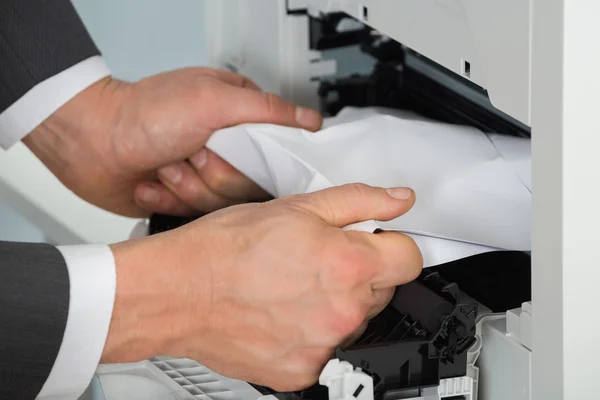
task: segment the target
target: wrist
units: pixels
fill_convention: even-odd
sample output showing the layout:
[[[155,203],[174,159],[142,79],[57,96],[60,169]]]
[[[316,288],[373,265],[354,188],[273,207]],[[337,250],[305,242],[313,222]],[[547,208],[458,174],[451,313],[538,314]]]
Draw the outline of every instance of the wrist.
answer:
[[[24,143],[65,186],[81,198],[103,209],[122,215],[133,217],[144,217],[149,214],[137,206],[133,198],[133,188],[117,162],[118,138],[122,129],[122,110],[129,92],[130,84],[110,78],[105,78],[90,86],[65,104],[23,139]]]
[[[168,294],[163,294],[156,268],[156,258],[146,250],[142,239],[115,244],[110,246],[115,259],[117,275],[117,281],[115,299],[109,331],[101,360],[102,363],[117,363],[136,362],[156,355],[162,351],[165,342],[163,326],[166,321],[160,321],[165,313],[160,298]]]
[[[115,91],[115,87],[120,84],[108,76],[90,86],[66,103],[22,140],[60,180],[75,181],[82,158],[99,157],[90,153],[89,149],[94,149],[100,154],[109,145],[102,139],[107,137],[101,134],[102,127],[106,125],[106,120],[111,118],[112,112],[109,99]],[[84,148],[86,154],[81,153]],[[87,144],[93,141],[93,145]]]
[[[205,320],[208,315],[208,305],[210,297],[209,283],[190,275],[197,271],[191,271],[186,265],[185,249],[174,248],[181,242],[177,236],[178,232],[174,231],[166,234],[116,244],[111,246],[115,259],[117,271],[117,286],[114,307],[110,327],[101,362],[110,363],[136,362],[158,355],[185,356],[187,350],[178,345],[190,337],[190,325],[198,328],[198,320]],[[196,328],[194,335],[202,334]],[[195,248],[193,252],[197,253],[200,249]]]

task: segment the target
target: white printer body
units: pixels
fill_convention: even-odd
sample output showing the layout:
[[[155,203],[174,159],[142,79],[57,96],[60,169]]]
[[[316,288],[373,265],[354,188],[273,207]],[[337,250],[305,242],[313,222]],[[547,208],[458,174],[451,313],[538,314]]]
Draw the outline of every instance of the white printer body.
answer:
[[[511,0],[507,2],[472,0],[353,0],[325,0],[251,1],[236,0],[224,2],[207,2],[206,21],[208,58],[211,65],[223,68],[233,68],[255,79],[264,90],[274,91],[291,100],[316,105],[318,83],[314,79],[336,72],[336,64],[322,59],[320,52],[310,49],[310,28],[307,18],[311,14],[343,12],[388,37],[410,48],[448,70],[486,89],[494,106],[527,125],[531,122],[532,6],[531,1]]]
[[[290,101],[323,109],[322,83],[346,66],[326,54],[332,43],[316,43],[314,22],[342,12],[352,20],[334,20],[338,34],[364,28],[378,41],[393,40],[409,50],[403,64],[428,75],[432,79],[513,126],[531,135],[533,150],[533,200],[532,299],[520,308],[482,318],[479,324],[482,345],[479,361],[479,398],[485,400],[514,399],[533,400],[598,398],[595,382],[600,343],[594,339],[600,327],[600,317],[596,309],[600,296],[596,283],[600,277],[597,227],[600,222],[600,191],[596,188],[600,172],[600,124],[596,116],[600,111],[600,101],[597,97],[600,89],[600,3],[592,0],[283,0],[229,0],[207,2],[206,18],[208,55],[211,66],[230,69],[249,76],[265,89],[279,94]],[[338,37],[342,47],[353,41],[348,35]]]

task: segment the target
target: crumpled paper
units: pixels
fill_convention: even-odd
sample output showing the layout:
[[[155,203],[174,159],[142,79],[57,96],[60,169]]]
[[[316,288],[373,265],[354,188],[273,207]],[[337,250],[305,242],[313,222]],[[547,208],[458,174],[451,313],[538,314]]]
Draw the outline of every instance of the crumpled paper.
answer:
[[[207,143],[208,147],[276,198],[292,194],[307,193],[334,186],[357,182],[384,187],[409,186],[417,193],[417,203],[407,214],[388,222],[374,221],[359,222],[345,228],[372,232],[379,229],[403,232],[415,240],[423,255],[425,268],[486,252],[500,250],[530,251],[531,245],[531,140],[494,134],[486,134],[473,128],[435,122],[409,112],[372,108],[362,109],[348,108],[326,121],[322,130],[314,133],[300,129],[264,124],[247,124],[221,130],[215,133]]]

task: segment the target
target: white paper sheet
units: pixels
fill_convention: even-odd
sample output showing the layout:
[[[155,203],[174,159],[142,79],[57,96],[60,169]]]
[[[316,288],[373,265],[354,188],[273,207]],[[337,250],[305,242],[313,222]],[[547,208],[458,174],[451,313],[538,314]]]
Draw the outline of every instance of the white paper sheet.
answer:
[[[417,193],[417,202],[409,213],[390,222],[369,221],[351,225],[347,229],[370,231],[378,229],[401,231],[413,237],[421,249],[427,267],[494,250],[530,250],[531,214],[530,140],[498,135],[487,135],[476,129],[434,122],[414,114],[381,109],[358,109],[348,108],[326,122],[323,130],[313,133],[293,128],[262,124],[243,125],[222,130],[214,134],[206,146],[212,150],[277,198],[292,194],[306,193],[347,183],[358,182],[384,187],[409,186]]]

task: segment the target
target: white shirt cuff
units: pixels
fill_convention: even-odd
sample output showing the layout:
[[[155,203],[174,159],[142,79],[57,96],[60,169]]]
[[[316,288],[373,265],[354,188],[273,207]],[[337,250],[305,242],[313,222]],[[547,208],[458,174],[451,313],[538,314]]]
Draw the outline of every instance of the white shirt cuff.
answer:
[[[57,110],[82,91],[99,80],[110,75],[110,71],[104,62],[101,56],[94,56],[77,64],[38,84],[0,114],[0,147],[7,149],[27,135]]]
[[[116,268],[113,254],[108,246],[102,245],[58,246],[64,258],[68,269],[70,284],[70,296],[68,318],[62,344],[50,374],[37,399],[50,400],[77,400],[89,385],[98,366],[107,337],[113,310],[116,287]]]

